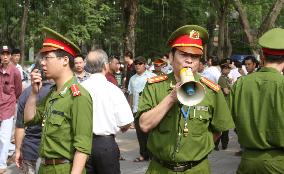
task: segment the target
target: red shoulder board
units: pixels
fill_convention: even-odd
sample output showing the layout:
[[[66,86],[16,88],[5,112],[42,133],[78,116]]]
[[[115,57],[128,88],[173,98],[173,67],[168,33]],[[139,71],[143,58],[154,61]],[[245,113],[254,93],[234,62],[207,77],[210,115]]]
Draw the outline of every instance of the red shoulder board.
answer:
[[[78,86],[76,85],[78,84],[72,84],[71,87],[71,89],[73,96],[80,96],[81,94]]]
[[[164,75],[159,75],[161,76],[157,76],[147,79],[147,80],[149,84],[155,83],[167,80],[168,78],[168,76]]]
[[[200,81],[206,85],[213,90],[217,92],[219,92],[221,88],[220,87],[219,85],[204,77],[202,77],[201,76]]]

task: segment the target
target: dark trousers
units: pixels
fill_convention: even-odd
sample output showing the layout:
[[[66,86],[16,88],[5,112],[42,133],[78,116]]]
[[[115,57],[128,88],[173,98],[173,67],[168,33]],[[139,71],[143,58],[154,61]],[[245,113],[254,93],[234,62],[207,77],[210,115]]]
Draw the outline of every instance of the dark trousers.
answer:
[[[92,151],[86,164],[86,168],[87,174],[120,174],[120,173],[119,152],[117,143],[116,142],[114,136],[99,136],[93,135]]]
[[[135,119],[134,121],[137,137],[140,149],[140,155],[143,156],[145,160],[148,160],[150,156],[150,154],[147,148],[147,144],[148,134],[143,132],[140,127],[139,123],[139,119]]]
[[[229,130],[227,131],[223,131],[220,137],[216,140],[215,145],[216,146],[218,146],[221,140],[222,148],[227,148],[229,140]]]

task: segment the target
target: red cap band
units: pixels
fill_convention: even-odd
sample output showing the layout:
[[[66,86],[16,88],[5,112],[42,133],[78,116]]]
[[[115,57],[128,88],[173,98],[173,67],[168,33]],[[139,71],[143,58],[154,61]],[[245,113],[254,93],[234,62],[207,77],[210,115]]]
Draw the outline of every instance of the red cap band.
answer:
[[[188,35],[184,35],[182,36],[181,36],[172,41],[170,45],[172,46],[170,47],[178,47],[178,46],[182,47],[186,47],[190,46],[199,48],[203,50],[202,41],[200,38],[193,38]]]
[[[284,50],[279,50],[266,48],[262,48],[263,52],[264,53],[270,55],[284,55]]]
[[[47,38],[44,40],[43,47],[52,47],[56,48],[61,49],[69,53],[73,56],[76,56],[76,52],[72,49],[73,48],[63,42],[61,42],[61,41],[50,38]]]

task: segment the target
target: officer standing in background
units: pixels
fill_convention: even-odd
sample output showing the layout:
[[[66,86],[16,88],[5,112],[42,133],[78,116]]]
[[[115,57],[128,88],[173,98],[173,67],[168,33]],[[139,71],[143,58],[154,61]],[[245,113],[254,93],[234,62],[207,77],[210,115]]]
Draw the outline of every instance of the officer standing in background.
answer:
[[[162,174],[160,173],[174,174],[178,172],[186,174],[191,174],[210,173],[210,170],[207,157],[210,152],[214,149],[214,135],[219,136],[221,132],[229,129],[233,127],[233,122],[223,94],[218,85],[197,74],[199,62],[203,54],[203,46],[208,40],[208,32],[203,28],[196,25],[186,25],[173,32],[169,39],[168,43],[171,48],[169,56],[174,72],[156,80],[149,80],[140,98],[139,107],[137,115],[140,119],[140,127],[145,132],[149,132],[148,142],[147,146],[153,156],[153,158],[146,173],[149,174]],[[202,83],[205,89],[205,97],[201,103],[190,107],[190,112],[187,107],[181,104],[177,99],[176,89],[180,87],[180,70],[183,68],[191,68],[196,81]]]
[[[39,152],[41,159],[39,174],[78,174],[85,173],[84,167],[89,154],[91,153],[92,135],[92,100],[90,95],[78,82],[72,71],[74,67],[74,58],[81,50],[73,43],[61,35],[50,29],[44,27],[43,30],[46,34],[42,49],[40,50],[41,56],[41,61],[42,69],[48,79],[53,79],[55,83],[46,97],[40,103],[36,105],[36,101],[37,95],[42,85],[42,81],[41,75],[37,69],[33,70],[31,74],[32,90],[26,103],[24,113],[24,119],[28,126],[38,124],[43,125],[42,134]]]
[[[237,171],[238,174],[280,174],[284,173],[284,116],[284,78],[281,74],[284,68],[284,29],[276,28],[268,31],[261,37],[258,42],[262,46],[264,67],[257,71],[241,78],[235,83],[231,91],[230,98],[230,106],[232,114],[236,127],[239,143],[244,148],[240,165]]]

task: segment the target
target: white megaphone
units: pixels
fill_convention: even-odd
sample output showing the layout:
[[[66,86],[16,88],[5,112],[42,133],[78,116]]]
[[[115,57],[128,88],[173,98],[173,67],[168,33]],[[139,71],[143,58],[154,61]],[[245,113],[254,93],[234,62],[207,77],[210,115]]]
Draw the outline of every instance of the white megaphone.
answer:
[[[177,89],[177,97],[180,103],[181,103],[184,105],[191,106],[195,105],[199,103],[204,99],[205,95],[205,89],[203,85],[199,82],[195,81],[194,76],[192,72],[191,68],[182,68],[180,72],[181,84],[180,88]]]

